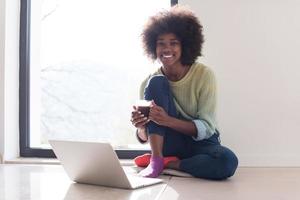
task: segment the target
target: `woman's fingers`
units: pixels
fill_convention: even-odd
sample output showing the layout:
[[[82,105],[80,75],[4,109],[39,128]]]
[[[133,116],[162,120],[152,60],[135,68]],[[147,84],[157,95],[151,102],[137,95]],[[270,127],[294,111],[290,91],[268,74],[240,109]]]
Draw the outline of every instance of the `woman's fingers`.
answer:
[[[161,112],[165,110],[161,107],[156,105],[152,107],[151,106],[150,111],[155,112]]]
[[[131,121],[132,121],[137,118],[140,118],[142,115],[140,111],[132,111],[131,114]]]
[[[163,112],[157,109],[152,109],[154,110],[150,110],[149,117],[150,115],[153,116],[157,116],[161,114],[159,113]]]
[[[147,120],[147,117],[140,117],[142,118],[137,118],[133,120],[134,125],[135,124],[143,122]]]
[[[142,127],[146,125],[150,120],[151,119],[148,119],[140,121],[135,124],[135,127]]]
[[[133,111],[132,114],[131,120],[130,120],[135,127],[140,127],[146,124],[147,122],[148,124],[148,118],[144,116],[145,115],[140,113],[142,112],[136,111],[138,112]]]
[[[140,119],[146,117],[142,114],[136,114],[132,116],[131,119],[132,122]]]

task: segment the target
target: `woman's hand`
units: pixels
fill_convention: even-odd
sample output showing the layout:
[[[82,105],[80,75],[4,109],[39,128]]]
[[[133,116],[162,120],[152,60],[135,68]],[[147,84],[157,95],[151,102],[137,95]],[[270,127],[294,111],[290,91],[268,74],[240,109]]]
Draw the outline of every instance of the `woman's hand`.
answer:
[[[170,122],[171,118],[166,112],[163,108],[157,105],[156,105],[154,101],[152,101],[152,105],[151,106],[149,115],[149,119],[159,125],[168,126],[169,122]]]
[[[130,122],[131,121],[133,126],[134,126],[138,129],[145,129],[145,126],[150,120],[146,117],[139,111],[138,111],[136,106],[133,106],[133,110],[134,109],[131,114],[131,118]]]

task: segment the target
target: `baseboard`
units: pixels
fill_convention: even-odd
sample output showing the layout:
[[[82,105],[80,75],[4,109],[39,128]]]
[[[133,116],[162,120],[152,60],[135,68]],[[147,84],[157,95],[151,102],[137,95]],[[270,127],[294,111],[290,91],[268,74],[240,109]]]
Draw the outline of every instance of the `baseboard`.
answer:
[[[60,164],[58,160],[53,158],[26,158],[18,157],[20,158],[16,158],[7,160],[4,161],[5,164],[39,164],[52,165],[56,165]]]
[[[7,160],[4,161],[5,164],[39,164],[54,165],[58,165],[60,164],[59,160],[58,160],[54,158],[25,158],[20,157],[16,158]],[[133,160],[125,159],[121,159],[120,161],[123,167],[124,166],[130,166],[134,165],[134,164]]]
[[[239,163],[239,167],[300,167],[300,156],[292,156],[284,155],[286,156],[270,155],[266,156],[250,155],[238,155]],[[32,158],[17,158],[13,159],[7,160],[4,162],[7,164],[60,164],[58,160],[54,159]],[[121,164],[125,166],[128,166],[133,165],[133,161],[131,160],[120,160]],[[0,153],[0,163],[4,163],[2,155]]]

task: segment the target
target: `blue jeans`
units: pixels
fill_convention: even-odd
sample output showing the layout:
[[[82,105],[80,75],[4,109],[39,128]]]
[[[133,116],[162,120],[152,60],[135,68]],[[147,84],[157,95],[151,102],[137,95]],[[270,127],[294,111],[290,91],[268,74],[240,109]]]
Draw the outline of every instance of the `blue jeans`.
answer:
[[[168,127],[162,126],[151,121],[147,124],[146,128],[148,135],[157,134],[163,136],[164,140],[163,147],[163,156],[176,156],[181,160],[180,165],[180,170],[188,173],[196,177],[208,179],[221,180],[232,176],[235,172],[238,165],[238,160],[235,154],[229,149],[220,144],[218,131],[213,135],[210,138],[199,141],[192,140],[192,137],[176,131]],[[146,100],[154,100],[155,103],[163,108],[170,116],[178,118],[178,114],[173,100],[173,96],[170,89],[168,81],[165,76],[161,75],[151,77],[145,89],[144,96]]]

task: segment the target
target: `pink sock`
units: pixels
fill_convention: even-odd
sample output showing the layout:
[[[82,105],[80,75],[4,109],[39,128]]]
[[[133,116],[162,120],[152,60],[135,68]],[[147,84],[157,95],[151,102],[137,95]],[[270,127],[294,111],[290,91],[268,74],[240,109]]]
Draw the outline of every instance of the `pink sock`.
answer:
[[[146,177],[154,178],[158,177],[163,170],[164,166],[164,161],[163,157],[156,157],[152,156],[150,160],[150,163],[147,168],[146,168],[139,173],[141,176]]]

